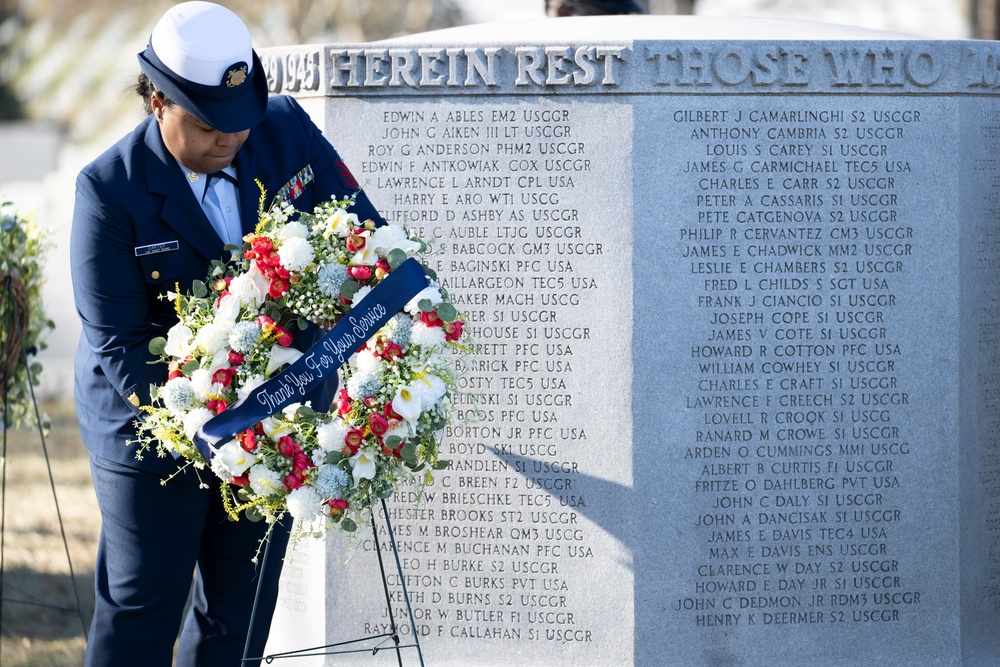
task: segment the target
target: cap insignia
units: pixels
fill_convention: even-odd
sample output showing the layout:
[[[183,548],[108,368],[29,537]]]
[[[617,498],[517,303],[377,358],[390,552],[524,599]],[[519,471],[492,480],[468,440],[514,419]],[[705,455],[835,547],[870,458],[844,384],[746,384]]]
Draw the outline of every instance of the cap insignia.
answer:
[[[232,65],[227,69],[222,81],[224,85],[231,88],[239,86],[246,81],[249,67],[246,62],[239,62]]]

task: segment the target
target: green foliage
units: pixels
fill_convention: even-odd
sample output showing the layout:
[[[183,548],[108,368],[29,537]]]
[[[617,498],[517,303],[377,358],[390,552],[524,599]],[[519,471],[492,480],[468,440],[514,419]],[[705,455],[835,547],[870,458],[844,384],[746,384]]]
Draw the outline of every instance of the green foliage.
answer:
[[[0,415],[0,423],[28,428],[37,424],[32,388],[38,385],[42,367],[37,361],[23,362],[46,347],[45,338],[55,325],[46,315],[42,301],[45,255],[51,246],[46,233],[38,227],[34,215],[21,214],[10,202],[1,202],[0,207],[0,281],[0,351],[5,353],[14,345],[13,354],[20,357],[6,381],[7,415]],[[48,418],[42,414],[43,427],[47,427]],[[0,356],[0,364],[7,364],[5,356]],[[27,303],[19,303],[22,297]]]

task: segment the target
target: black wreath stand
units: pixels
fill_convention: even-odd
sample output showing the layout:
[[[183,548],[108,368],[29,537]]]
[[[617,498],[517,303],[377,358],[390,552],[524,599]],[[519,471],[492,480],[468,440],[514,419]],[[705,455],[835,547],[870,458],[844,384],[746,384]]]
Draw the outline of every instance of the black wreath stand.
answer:
[[[371,511],[373,538],[379,566],[390,626],[389,632],[359,638],[336,643],[252,658],[247,656],[251,639],[248,633],[242,662],[257,661],[268,664],[280,659],[371,652],[373,656],[384,650],[395,650],[399,667],[403,667],[401,650],[415,647],[420,667],[424,667],[423,659],[416,627],[394,535],[385,500],[381,498],[381,505],[399,580],[408,615],[413,640],[412,644],[402,644],[392,610],[390,595],[375,518],[375,512]],[[257,590],[253,605],[249,627],[252,629],[256,615],[264,569],[268,566],[271,544],[269,539],[265,547]],[[382,640],[378,645],[362,648],[346,648],[357,644],[377,640]],[[393,642],[391,646],[384,646],[389,641]]]
[[[26,333],[25,329],[29,320],[25,303],[19,304],[15,294],[15,275],[5,275],[3,279],[2,301],[5,305],[4,312],[9,313],[6,321],[0,323],[7,333],[0,363],[4,364],[3,381],[6,385],[3,392],[3,434],[0,464],[2,471],[0,478],[0,616],[5,602],[38,606],[66,611],[75,611],[80,620],[85,640],[87,639],[87,630],[57,495],[38,402],[34,392],[34,385],[28,358],[28,352],[25,348]],[[72,607],[46,600],[5,581],[4,568],[5,525],[7,465],[7,439],[9,416],[9,389],[19,365],[23,365],[31,395],[40,442],[45,459],[61,535],[67,560],[76,606]],[[20,593],[25,598],[6,598],[5,586]]]

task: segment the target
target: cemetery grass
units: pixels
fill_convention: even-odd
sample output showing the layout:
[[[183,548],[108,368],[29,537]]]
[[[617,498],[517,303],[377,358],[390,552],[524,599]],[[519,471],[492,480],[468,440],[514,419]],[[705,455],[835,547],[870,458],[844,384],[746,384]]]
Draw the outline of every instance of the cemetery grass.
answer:
[[[3,540],[3,604],[0,619],[0,663],[5,667],[80,667],[83,663],[86,642],[70,575],[70,561],[88,633],[94,603],[93,568],[100,525],[100,517],[93,489],[87,452],[80,440],[77,421],[72,405],[59,402],[43,406],[52,419],[52,429],[45,439],[60,511],[68,545],[69,560],[64,546],[41,439],[37,430],[11,429],[6,432],[7,453]],[[64,610],[23,602],[38,599],[71,609]]]

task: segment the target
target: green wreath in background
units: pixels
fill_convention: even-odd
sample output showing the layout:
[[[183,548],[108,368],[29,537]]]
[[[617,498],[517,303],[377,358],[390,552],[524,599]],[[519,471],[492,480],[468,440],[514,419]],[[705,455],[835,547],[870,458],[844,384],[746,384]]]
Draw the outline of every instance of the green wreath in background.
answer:
[[[47,317],[42,304],[42,287],[44,283],[44,259],[50,245],[46,232],[39,228],[34,215],[21,214],[12,203],[0,200],[0,356],[0,426],[23,427],[27,428],[37,425],[40,416],[44,428],[48,429],[48,418],[40,410],[36,413],[33,387],[38,385],[42,367],[33,357],[46,346],[44,338],[54,327],[54,323]]]

